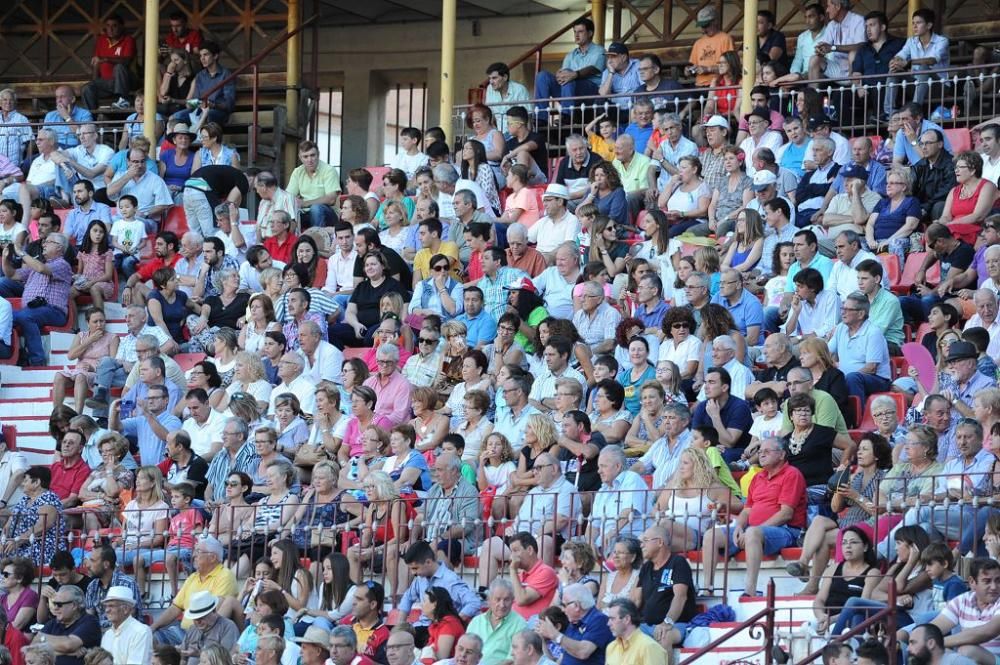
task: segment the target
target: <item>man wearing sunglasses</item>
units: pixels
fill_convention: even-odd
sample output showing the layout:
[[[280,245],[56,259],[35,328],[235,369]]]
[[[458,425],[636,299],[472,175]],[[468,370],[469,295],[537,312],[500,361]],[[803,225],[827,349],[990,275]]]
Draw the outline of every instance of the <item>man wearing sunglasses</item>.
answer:
[[[50,609],[53,616],[35,636],[33,640],[33,644],[46,644],[52,648],[60,665],[83,665],[84,661],[82,654],[88,649],[100,646],[102,635],[97,618],[84,612],[84,594],[78,587],[71,585],[63,585],[50,602]]]

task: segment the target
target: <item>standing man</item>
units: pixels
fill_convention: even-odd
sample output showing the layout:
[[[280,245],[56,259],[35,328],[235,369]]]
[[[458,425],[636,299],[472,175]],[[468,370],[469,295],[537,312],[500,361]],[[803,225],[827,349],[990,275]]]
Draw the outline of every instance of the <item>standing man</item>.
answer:
[[[304,140],[299,143],[298,154],[301,164],[292,171],[286,191],[294,199],[300,212],[308,214],[302,221],[302,229],[333,226],[336,220],[334,209],[338,202],[341,189],[338,171],[335,167],[319,159],[319,148],[313,141]]]
[[[93,111],[98,108],[101,97],[111,95],[118,98],[110,107],[120,110],[127,109],[131,106],[127,98],[132,87],[134,66],[137,52],[135,39],[130,35],[124,33],[124,22],[120,15],[114,14],[105,19],[103,33],[97,37],[94,54],[91,60],[92,80],[85,85],[82,92],[85,106]]]
[[[507,134],[506,117],[506,111],[512,106],[521,104],[531,99],[529,92],[523,84],[510,80],[510,69],[505,63],[497,62],[488,66],[486,70],[489,86],[486,88],[484,102],[491,110],[498,124],[498,129],[503,133]],[[541,76],[541,72],[536,80],[536,87]],[[574,25],[574,37],[576,32]],[[566,58],[571,57],[568,53]]]
[[[790,547],[797,543],[802,530],[806,525],[806,486],[802,473],[786,462],[787,452],[779,439],[765,439],[758,448],[761,470],[751,482],[745,506],[730,526],[716,527],[705,534],[702,550],[706,584],[702,587],[714,595],[714,577],[719,559],[719,552],[724,549],[729,557],[745,549],[747,562],[746,582],[744,596],[757,597],[757,580],[763,555],[776,555],[783,547]]]

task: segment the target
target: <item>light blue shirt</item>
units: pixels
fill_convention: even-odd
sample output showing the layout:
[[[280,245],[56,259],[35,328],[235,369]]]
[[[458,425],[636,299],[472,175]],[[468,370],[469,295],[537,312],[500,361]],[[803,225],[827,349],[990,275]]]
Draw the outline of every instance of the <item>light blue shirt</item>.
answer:
[[[624,470],[610,483],[602,483],[600,490],[595,494],[591,516],[591,525],[595,534],[601,534],[606,527],[613,528],[617,520],[627,509],[630,513],[632,519],[618,532],[620,536],[639,536],[647,527],[649,519],[642,517],[651,513],[655,492],[651,491],[642,477],[632,471]]]
[[[831,287],[830,282],[830,275],[833,268],[833,260],[821,254],[817,253],[807,267],[818,270],[822,274],[824,285],[824,289]],[[786,292],[795,292],[793,277],[804,268],[799,261],[795,261],[789,268],[786,285]],[[792,237],[795,237],[793,232]]]
[[[522,410],[520,416],[515,416],[512,409],[508,407],[500,414],[499,408],[494,431],[498,432],[506,436],[515,450],[519,450],[523,446],[524,440],[524,434],[526,427],[528,417],[533,414],[540,414],[541,412],[532,405],[528,404]],[[503,393],[498,391],[498,395]]]
[[[605,69],[601,78],[601,85],[603,85],[610,75],[611,78],[611,94],[617,94],[635,91],[642,83],[638,75],[639,61],[633,58],[631,58],[625,71],[620,73],[613,73]],[[626,109],[631,105],[631,97],[623,96],[621,97],[616,97],[612,100],[619,108]]]
[[[450,314],[443,308],[440,295],[431,277],[418,283],[410,303],[409,309],[411,313],[417,309],[431,309],[440,315],[443,321],[447,321],[463,312],[464,304],[464,285],[449,276],[447,283],[449,294],[456,304],[455,314]]]
[[[594,67],[600,72],[606,71],[606,54],[604,48],[592,42],[588,46],[586,51],[583,51],[578,47],[566,54],[563,61],[562,68],[578,71],[587,67]],[[596,85],[600,84],[602,77],[600,73],[586,79]]]
[[[47,112],[44,118],[45,128],[55,132],[59,146],[66,148],[75,146],[79,144],[79,140],[75,132],[75,126],[63,120],[57,110]],[[93,117],[90,111],[79,106],[74,105],[70,114],[70,122],[77,123],[93,122]]]
[[[912,145],[905,135],[902,129],[899,129],[896,135],[893,150],[893,160],[905,157],[909,165],[914,165],[924,157],[919,150],[919,146]],[[935,129],[941,132],[944,137],[944,149],[953,155],[953,150],[948,137],[944,132],[941,126],[929,120],[924,119],[917,135],[919,143],[919,137],[928,130]]]
[[[467,328],[467,344],[473,348],[491,342],[496,338],[497,332],[497,322],[487,311],[483,310],[475,317],[471,319],[467,312],[457,316],[455,320],[465,324]]]
[[[942,35],[933,32],[928,43],[925,47],[917,36],[912,36],[907,39],[903,47],[896,56],[908,62],[912,60],[932,58],[936,61],[932,64],[911,64],[912,72],[928,72],[934,70],[947,68],[950,64],[949,39]],[[915,75],[916,80],[921,81],[929,80],[931,76],[923,75]]]
[[[811,144],[811,139],[799,144],[789,142],[781,146],[776,153],[776,158],[780,167],[794,173],[797,178],[801,178],[805,171],[803,167],[803,162],[807,152]]]
[[[687,156],[699,156],[699,151],[697,145],[687,137],[681,136],[676,147],[671,145],[668,139],[663,140],[658,146],[662,154],[663,160],[676,167],[681,158]],[[661,189],[665,187],[671,176],[661,165],[658,165],[660,172],[658,179],[658,185]]]
[[[830,345],[830,352],[839,358],[838,367],[845,375],[860,371],[863,366],[872,363],[877,363],[876,375],[886,379],[891,379],[891,374],[889,354],[886,340],[881,330],[867,319],[853,335],[848,329],[846,324],[840,323],[836,326]]]
[[[144,214],[150,209],[157,206],[169,206],[174,203],[168,187],[163,179],[157,174],[147,170],[137,183],[133,178],[127,182],[118,194],[110,198],[117,202],[122,195],[129,194],[137,197],[140,214]]]
[[[950,479],[946,476],[962,476],[961,481],[962,490],[968,490],[978,496],[988,496],[991,492],[991,474],[996,456],[982,448],[969,464],[961,455],[950,459],[945,464],[942,473],[935,481],[934,495],[947,495],[949,484],[955,489],[956,483],[954,479]]]
[[[790,67],[790,73],[796,73],[804,76],[808,75],[809,63],[812,57],[815,53],[815,47],[823,33],[821,29],[819,37],[814,37],[810,30],[804,30],[797,38],[794,58]]]
[[[441,587],[448,591],[458,612],[463,616],[476,616],[480,611],[482,602],[465,581],[439,561],[437,570],[429,579],[419,575],[414,578],[401,599],[398,607],[405,616],[415,607],[420,607],[425,592],[432,586]],[[422,614],[420,618],[415,625],[425,626],[430,623],[430,619]]]
[[[731,314],[740,333],[745,336],[749,327],[755,326],[760,327],[763,323],[763,306],[759,299],[751,294],[746,289],[742,289],[740,298],[735,304],[731,304],[726,298],[719,294],[713,297],[710,302],[724,306]]]
[[[867,187],[883,196],[886,196],[886,179],[887,175],[884,165],[870,158],[866,169],[868,172]],[[852,160],[845,168],[841,169],[835,178],[832,187],[835,192],[839,194],[844,192],[844,181],[843,172],[852,166],[857,164]]]
[[[9,346],[11,345],[12,329],[12,306],[7,299],[0,299],[0,341]]]
[[[569,282],[559,273],[557,266],[550,266],[544,270],[533,280],[539,294],[543,297],[545,308],[551,316],[558,318],[572,319],[574,313],[572,297],[572,290],[576,283],[575,277]]]
[[[88,211],[83,211],[79,206],[75,206],[67,215],[64,225],[63,232],[73,239],[77,247],[81,247],[85,237],[86,231],[92,221],[99,220],[105,224],[106,232],[110,232],[111,224],[111,210],[109,206],[93,200]]]
[[[653,487],[665,487],[667,482],[677,469],[679,465],[681,453],[689,447],[692,435],[689,428],[679,435],[677,441],[671,450],[667,437],[662,437],[653,443],[646,453],[638,461],[643,464],[643,468],[646,473],[652,472],[653,478]]]
[[[154,432],[144,416],[138,416],[123,420],[122,429],[125,436],[137,439],[137,441],[142,466],[155,465],[163,461],[166,449],[164,440],[160,439]],[[182,425],[181,421],[168,410],[163,412],[156,418],[160,425],[170,432],[181,429]]]

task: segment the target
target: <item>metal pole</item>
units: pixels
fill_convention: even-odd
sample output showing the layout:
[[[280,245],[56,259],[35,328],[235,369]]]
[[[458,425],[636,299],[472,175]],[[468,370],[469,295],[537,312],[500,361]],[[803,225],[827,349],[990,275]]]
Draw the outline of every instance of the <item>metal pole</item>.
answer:
[[[915,11],[921,8],[921,0],[908,0],[907,19],[907,32],[908,36],[913,36],[914,32],[913,33],[912,17]],[[941,27],[935,24],[936,31],[940,32]],[[939,16],[938,21],[942,20]]]
[[[296,131],[300,130],[299,115],[299,97],[301,81],[301,34],[297,33],[287,40],[286,95],[287,121],[290,128]],[[299,29],[300,22],[300,7],[299,0],[287,0],[288,16],[287,32],[291,33]],[[287,176],[295,166],[297,157],[296,141],[290,141],[286,138],[284,149],[284,172]]]
[[[591,17],[595,27],[594,40],[595,44],[603,45],[605,42],[605,26],[606,4],[605,0],[592,0],[592,6]]]
[[[146,0],[145,5],[144,70],[144,77],[143,88],[145,101],[143,119],[145,136],[149,139],[155,151],[156,107],[159,70],[158,57],[159,7],[159,0]]]
[[[455,42],[457,0],[442,0],[442,11],[441,28],[442,32],[441,45],[441,87],[438,124],[443,128],[446,134],[450,134],[450,122],[454,100]]]
[[[757,54],[758,48],[756,23],[758,8],[758,0],[746,0],[744,7],[743,33],[744,37],[742,52],[742,79],[741,84],[742,94],[740,110],[741,115],[748,113],[752,107],[750,98],[752,89],[755,84],[757,67]]]

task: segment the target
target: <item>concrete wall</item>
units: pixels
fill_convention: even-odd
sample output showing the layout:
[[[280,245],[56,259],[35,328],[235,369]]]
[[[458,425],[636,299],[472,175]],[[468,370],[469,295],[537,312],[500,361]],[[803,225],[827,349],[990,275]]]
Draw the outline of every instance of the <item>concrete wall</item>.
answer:
[[[440,96],[440,24],[433,22],[418,23],[320,29],[319,65],[322,85],[342,84],[344,88],[344,117],[342,164],[346,167],[380,163],[382,156],[385,94],[394,84],[426,81],[428,85],[428,126],[441,124],[450,132],[450,125],[439,118],[438,103]],[[556,13],[529,17],[507,17],[479,20],[480,36],[473,36],[473,20],[458,20],[455,89],[455,103],[464,103],[468,89],[485,79],[485,69],[491,62],[504,61],[509,62],[572,21],[577,14]],[[563,53],[572,48],[571,33],[550,47],[555,52]],[[524,81],[520,72],[515,72],[513,78]]]

